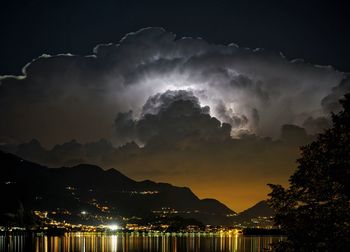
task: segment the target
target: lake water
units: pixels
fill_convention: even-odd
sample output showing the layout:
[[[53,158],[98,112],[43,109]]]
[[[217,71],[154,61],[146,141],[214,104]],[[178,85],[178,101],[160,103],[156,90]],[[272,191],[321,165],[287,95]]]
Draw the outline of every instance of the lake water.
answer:
[[[0,251],[31,251],[56,252],[76,251],[95,252],[106,251],[114,252],[121,251],[125,252],[148,251],[179,252],[208,251],[252,252],[269,251],[269,244],[283,240],[283,236],[251,236],[217,233],[178,233],[170,234],[154,233],[150,234],[122,233],[117,234],[95,233],[68,233],[63,236],[29,235],[24,235],[0,236]]]

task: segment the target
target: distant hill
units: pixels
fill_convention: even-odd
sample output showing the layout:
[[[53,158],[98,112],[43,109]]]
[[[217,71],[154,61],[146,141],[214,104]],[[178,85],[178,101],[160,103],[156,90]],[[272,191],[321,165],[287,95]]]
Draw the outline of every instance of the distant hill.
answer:
[[[24,160],[14,155],[0,151],[0,191],[5,192],[2,200],[4,204],[0,204],[0,213],[15,212],[19,203],[27,210],[45,210],[52,211],[65,209],[72,213],[78,214],[83,211],[93,215],[105,215],[106,211],[101,210],[102,205],[108,207],[108,214],[115,215],[126,218],[143,218],[152,214],[171,214],[189,218],[194,218],[205,224],[227,224],[232,221],[226,216],[235,212],[215,199],[206,199],[200,200],[188,187],[178,187],[165,183],[156,183],[148,180],[139,182],[132,180],[115,169],[105,170],[95,165],[83,164],[72,167],[50,168]]]
[[[274,214],[273,210],[268,206],[266,201],[264,200],[259,202],[253,206],[239,213],[236,217],[239,221],[246,221],[252,219],[250,218],[262,217],[266,217],[273,216]]]

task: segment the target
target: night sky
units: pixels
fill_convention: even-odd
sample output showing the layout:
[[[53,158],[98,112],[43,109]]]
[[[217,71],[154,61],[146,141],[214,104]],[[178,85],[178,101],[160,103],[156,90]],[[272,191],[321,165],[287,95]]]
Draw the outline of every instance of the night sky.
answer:
[[[298,147],[311,141],[317,133],[330,126],[330,113],[339,110],[337,102],[350,88],[348,75],[350,58],[349,9],[345,4],[335,1],[158,1],[11,1],[0,4],[0,27],[3,35],[0,41],[0,147],[14,150],[17,145],[27,143],[19,152],[29,159],[51,166],[72,165],[81,162],[98,164],[107,169],[113,167],[136,179],[150,179],[189,187],[200,197],[214,197],[238,212],[265,198],[268,192],[267,183],[285,183],[295,168],[298,155]]]

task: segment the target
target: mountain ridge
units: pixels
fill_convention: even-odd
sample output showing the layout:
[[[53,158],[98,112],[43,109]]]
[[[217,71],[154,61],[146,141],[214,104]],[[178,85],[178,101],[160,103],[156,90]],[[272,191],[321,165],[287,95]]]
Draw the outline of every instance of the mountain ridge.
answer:
[[[242,221],[250,220],[251,218],[258,217],[269,217],[274,215],[273,209],[269,207],[266,200],[262,200],[245,210],[237,214],[236,218]]]
[[[231,222],[226,216],[235,213],[224,204],[214,199],[200,199],[187,187],[180,187],[165,183],[159,183],[148,180],[140,181],[133,180],[114,168],[105,171],[97,165],[81,164],[71,167],[51,168],[25,160],[15,155],[0,151],[0,175],[1,189],[9,192],[7,196],[17,199],[22,202],[25,208],[32,210],[44,210],[67,209],[71,212],[78,212],[82,209],[89,209],[90,212],[98,214],[99,212],[95,205],[106,205],[112,214],[127,218],[133,216],[144,217],[155,212],[169,211],[184,217],[195,218],[207,224],[225,224]]]

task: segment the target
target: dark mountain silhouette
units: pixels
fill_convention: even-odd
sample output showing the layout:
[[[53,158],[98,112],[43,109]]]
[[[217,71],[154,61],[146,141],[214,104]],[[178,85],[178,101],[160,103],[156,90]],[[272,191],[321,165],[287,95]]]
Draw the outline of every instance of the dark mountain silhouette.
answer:
[[[239,213],[236,217],[238,220],[243,221],[250,220],[251,218],[262,217],[269,217],[274,215],[274,213],[272,209],[268,206],[266,201],[264,200],[259,202],[253,206]]]
[[[195,218],[206,224],[229,224],[230,220],[226,215],[235,213],[219,201],[212,199],[206,199],[200,200],[188,187],[178,187],[165,183],[156,183],[149,180],[138,182],[131,179],[114,169],[104,170],[96,165],[82,164],[73,167],[51,168],[24,160],[17,156],[0,151],[0,189],[4,194],[0,210],[3,213],[17,207],[19,201],[26,210],[44,210],[53,211],[59,209],[65,209],[73,213],[79,213],[83,210],[93,214],[101,214],[100,210],[96,205],[108,206],[110,214],[128,218],[134,216],[142,218],[152,214],[165,212],[188,218]],[[34,141],[32,145],[38,145]]]

